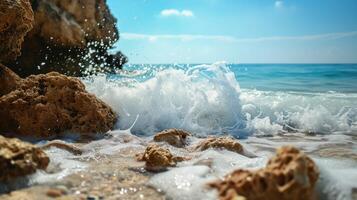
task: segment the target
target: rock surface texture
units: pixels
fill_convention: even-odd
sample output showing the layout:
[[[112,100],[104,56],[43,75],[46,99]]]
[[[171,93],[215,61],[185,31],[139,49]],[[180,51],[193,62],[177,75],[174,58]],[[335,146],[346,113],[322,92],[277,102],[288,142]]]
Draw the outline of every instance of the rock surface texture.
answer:
[[[191,135],[189,132],[179,129],[169,129],[165,130],[156,134],[153,139],[154,139],[155,142],[166,142],[171,145],[180,148],[186,146],[187,140],[186,142],[187,137]]]
[[[139,162],[140,161],[145,161],[146,163],[145,168],[149,171],[160,171],[164,170],[168,167],[171,167],[176,165],[175,159],[174,157],[168,149],[165,149],[155,144],[149,144],[144,153],[140,155],[137,156]]]
[[[4,61],[2,62],[13,60],[20,54],[21,45],[27,32],[31,30],[34,17],[29,0],[0,0],[0,62]]]
[[[256,171],[251,171],[239,169],[229,174],[222,180],[210,184],[210,186],[217,189],[219,193],[219,199],[224,200],[242,199],[253,200],[275,199],[288,200],[310,200],[315,199],[314,191],[316,182],[318,178],[319,174],[317,167],[313,161],[303,153],[296,148],[287,146],[278,149],[276,155],[270,159],[266,167],[266,168]]]
[[[220,149],[224,149],[241,154],[243,152],[243,148],[241,144],[237,141],[229,137],[217,137],[219,138],[213,137],[209,137],[200,142],[195,148],[196,150],[203,151],[210,148]]]
[[[9,93],[10,92],[16,88],[20,82],[20,77],[6,67],[0,64],[0,97],[5,94]]]
[[[42,170],[46,169],[49,163],[49,159],[45,153],[40,149],[35,146],[28,143],[23,142],[17,139],[10,139],[0,136],[0,182],[5,181],[9,181],[15,178],[28,175],[34,173],[38,169],[42,169]]]
[[[119,34],[116,28],[116,20],[110,12],[105,0],[31,0],[31,4],[35,15],[34,27],[26,37],[23,45],[22,54],[15,62],[5,63],[14,71],[21,76],[25,76],[33,74],[45,73],[55,71],[66,74],[77,75],[83,75],[83,70],[88,70],[88,68],[98,68],[98,71],[105,71],[112,70],[116,67],[120,68],[126,61],[126,57],[119,53],[115,55],[110,55],[107,51],[119,38]],[[99,70],[98,66],[104,63],[104,65]]]
[[[16,82],[16,86],[9,92],[0,97],[0,118],[2,119],[0,123],[0,131],[6,133],[13,133],[26,136],[51,137],[55,137],[66,132],[79,133],[83,135],[89,134],[106,132],[114,127],[116,116],[110,107],[85,90],[85,86],[79,79],[65,76],[55,72],[45,74],[28,76],[26,79],[21,79]]]

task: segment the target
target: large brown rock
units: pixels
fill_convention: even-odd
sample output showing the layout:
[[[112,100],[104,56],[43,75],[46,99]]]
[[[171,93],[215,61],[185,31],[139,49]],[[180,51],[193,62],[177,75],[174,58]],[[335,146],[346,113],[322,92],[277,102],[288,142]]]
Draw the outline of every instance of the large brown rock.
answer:
[[[116,28],[116,20],[110,12],[105,0],[32,0],[31,2],[35,15],[34,29],[26,36],[22,51],[22,56],[18,58],[15,62],[5,63],[14,71],[21,76],[25,76],[33,74],[46,73],[51,71],[55,71],[66,74],[77,75],[83,75],[84,71],[90,68],[100,71],[109,71],[117,67],[119,68],[127,61],[125,56],[120,53],[116,55],[110,55],[107,51],[119,39],[119,34]]]
[[[224,200],[242,199],[253,200],[278,199],[285,200],[310,200],[315,199],[314,188],[319,175],[319,172],[314,162],[307,156],[294,147],[287,146],[278,149],[276,155],[270,159],[266,167],[266,168],[256,171],[252,171],[239,169],[229,174],[222,180],[209,184],[210,186],[217,189],[219,193],[219,199]]]
[[[9,139],[4,137],[0,135],[0,182],[4,181],[8,181],[13,179],[19,177],[27,175],[34,173],[38,169],[42,169],[42,170],[46,169],[49,163],[49,158],[42,150],[35,146],[25,142],[23,142],[17,139]]]
[[[27,32],[31,30],[34,17],[29,0],[0,0],[0,61],[7,61],[14,60],[20,53],[22,43]]]
[[[20,79],[15,89],[8,93],[0,97],[0,132],[11,133],[43,137],[57,136],[66,132],[82,133],[82,135],[106,132],[114,127],[116,116],[110,107],[85,90],[85,87],[79,79],[65,76],[55,72],[45,74],[28,76],[26,79]]]

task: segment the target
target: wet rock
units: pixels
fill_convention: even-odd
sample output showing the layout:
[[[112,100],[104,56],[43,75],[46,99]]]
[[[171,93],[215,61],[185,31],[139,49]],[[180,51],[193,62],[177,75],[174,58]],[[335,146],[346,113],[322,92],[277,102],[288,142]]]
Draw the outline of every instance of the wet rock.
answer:
[[[223,149],[224,149],[241,154],[242,152],[243,154],[243,148],[241,144],[237,141],[229,137],[210,137],[206,139],[205,139],[198,144],[195,148],[195,150],[203,151],[210,148]]]
[[[17,59],[16,62],[6,63],[14,71],[18,74],[23,77],[33,74],[47,73],[53,71],[69,75],[81,76],[89,66],[99,71],[109,72],[114,69],[118,69],[127,62],[127,58],[121,53],[112,55],[107,52],[119,38],[119,34],[116,28],[116,20],[110,12],[105,0],[31,0],[32,7],[35,16],[34,27],[30,33],[26,36],[22,51],[22,56]],[[101,64],[106,66],[99,67]]]
[[[81,155],[83,153],[81,149],[72,144],[69,144],[65,142],[58,140],[53,140],[55,141],[51,141],[46,144],[42,146],[41,145],[41,149],[45,150],[46,149],[50,149],[48,148],[54,147],[65,150],[75,155]]]
[[[181,148],[185,146],[187,142],[187,140],[186,142],[187,137],[191,135],[190,133],[184,130],[178,129],[168,129],[158,133],[154,136],[154,141],[157,142],[166,142],[171,145],[177,147]]]
[[[139,161],[145,161],[146,163],[145,168],[149,171],[160,171],[164,170],[168,167],[171,167],[176,165],[176,163],[174,157],[168,149],[165,149],[161,147],[156,144],[149,144],[144,153],[140,155],[137,155],[138,162]]]
[[[16,0],[18,1],[10,0],[1,0],[0,3],[0,61],[10,61],[15,59],[19,54],[20,56],[21,45],[27,32],[31,30],[34,17],[29,0]]]
[[[113,128],[117,117],[110,107],[93,95],[87,92],[84,85],[79,79],[65,76],[55,72],[45,74],[33,75],[21,80],[16,88],[9,93],[0,97],[0,118],[2,119],[0,123],[0,131],[7,133],[13,133],[25,136],[52,137],[58,136],[66,132],[79,133],[83,136],[86,135],[92,135],[95,133],[103,133]]]
[[[23,142],[17,139],[11,139],[0,136],[0,181],[8,181],[18,177],[25,176],[34,173],[38,169],[46,169],[49,163],[49,159],[45,153],[39,148],[35,146],[25,142]]]
[[[257,171],[252,171],[239,169],[229,174],[222,180],[209,184],[212,187],[217,189],[219,193],[219,199],[224,200],[231,200],[243,197],[250,200],[276,199],[289,200],[310,200],[315,199],[314,188],[319,175],[319,172],[314,162],[306,155],[293,147],[286,146],[278,149],[276,155],[270,159],[266,167]]]

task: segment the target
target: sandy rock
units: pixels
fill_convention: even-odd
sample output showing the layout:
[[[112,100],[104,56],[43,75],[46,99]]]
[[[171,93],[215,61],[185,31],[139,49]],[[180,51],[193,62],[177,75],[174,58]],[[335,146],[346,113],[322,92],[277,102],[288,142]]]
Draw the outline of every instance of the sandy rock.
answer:
[[[149,171],[160,171],[164,170],[168,167],[171,167],[176,165],[176,163],[174,157],[168,149],[165,149],[161,147],[156,144],[149,144],[144,153],[140,155],[137,155],[138,162],[139,161],[145,161],[146,163],[145,168]]]
[[[16,88],[21,80],[20,77],[6,67],[0,64],[0,97],[10,92]]]
[[[222,180],[209,184],[212,187],[217,189],[219,193],[219,199],[224,200],[231,200],[244,197],[249,200],[280,199],[283,200],[310,200],[315,199],[314,188],[319,175],[317,167],[313,161],[303,153],[296,148],[287,146],[278,149],[276,155],[270,159],[266,167],[257,171],[251,171],[239,169],[229,174]]]
[[[80,65],[87,68],[90,63],[94,69],[101,64],[107,65],[105,67],[112,68],[115,66],[120,68],[128,60],[123,54],[116,54],[112,55],[107,52],[119,38],[119,34],[116,25],[116,20],[110,12],[105,0],[31,0],[35,18],[34,23],[34,27],[25,38],[22,51],[22,55],[16,62],[6,63],[14,71],[18,74],[23,77],[33,74],[47,73],[52,71],[56,71],[64,74],[80,76],[83,70]]]
[[[195,150],[203,151],[210,148],[223,149],[224,149],[235,152],[240,154],[243,153],[243,148],[241,144],[237,141],[229,137],[209,137],[200,142],[195,148]]]
[[[33,173],[38,169],[46,169],[49,163],[49,159],[45,153],[39,148],[35,146],[25,142],[23,142],[17,139],[10,139],[0,136],[0,181],[8,181],[14,178],[24,176]]]
[[[7,133],[14,133],[22,135],[27,135],[43,137],[57,136],[66,132],[79,133],[83,135],[97,133],[102,133],[112,129],[116,120],[116,116],[110,107],[85,90],[85,87],[79,79],[70,77],[53,72],[46,74],[29,76],[28,78],[21,80],[16,89],[7,94],[0,97],[0,117],[2,120],[0,123],[0,131]]]
[[[10,0],[1,0],[0,3],[0,61],[8,61],[13,60],[20,55],[21,45],[27,32],[31,30],[34,17],[29,0],[16,0],[18,1]]]
[[[186,141],[187,137],[191,135],[190,133],[184,130],[178,129],[168,129],[158,133],[154,136],[154,141],[157,142],[166,142],[171,145],[177,147],[181,148],[185,146],[187,142]]]

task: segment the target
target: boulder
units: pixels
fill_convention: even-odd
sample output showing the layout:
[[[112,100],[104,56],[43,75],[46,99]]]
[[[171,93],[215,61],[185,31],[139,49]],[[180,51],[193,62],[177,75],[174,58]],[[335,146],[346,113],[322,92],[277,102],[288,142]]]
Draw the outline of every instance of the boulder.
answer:
[[[154,136],[154,141],[157,142],[166,142],[171,145],[180,148],[186,146],[187,140],[186,142],[187,137],[191,135],[190,133],[184,130],[178,129],[168,129],[158,133]]]
[[[0,135],[0,182],[14,180],[12,179],[24,176],[34,173],[38,169],[45,170],[49,163],[49,159],[47,155],[39,148],[31,144],[21,141],[17,139],[12,139],[6,138]]]
[[[242,199],[255,200],[275,199],[288,200],[310,200],[315,199],[315,194],[314,192],[319,173],[318,169],[313,160],[294,147],[287,146],[278,149],[276,155],[269,160],[266,167],[256,171],[252,171],[240,169],[236,170],[229,174],[222,180],[209,184],[209,186],[218,189],[219,199],[224,200]]]
[[[241,144],[237,141],[232,138],[228,137],[209,137],[200,142],[195,148],[195,150],[203,151],[208,149],[211,148],[220,149],[224,149],[241,154],[243,153],[243,148]]]
[[[4,63],[18,74],[23,77],[33,74],[47,73],[53,71],[59,72],[63,74],[81,76],[89,73],[104,72],[110,72],[120,68],[128,59],[121,53],[112,55],[108,53],[108,49],[112,48],[114,43],[119,39],[119,35],[116,25],[116,20],[110,12],[105,0],[32,0],[31,3],[35,16],[34,27],[25,38],[22,50],[22,55],[14,62]]]
[[[0,132],[11,133],[25,136],[50,137],[55,137],[68,132],[75,133],[79,133],[83,135],[91,135],[95,133],[103,133],[112,129],[117,119],[116,115],[109,106],[85,90],[85,86],[79,79],[65,76],[55,72],[45,74],[28,76],[26,79],[21,79],[17,82],[17,86],[8,93],[0,97],[0,119]]]
[[[10,61],[15,59],[20,53],[22,43],[27,32],[31,30],[34,16],[29,0],[0,0],[0,58],[0,62],[4,61]]]
[[[146,162],[145,166],[146,170],[151,171],[160,171],[164,170],[168,167],[171,167],[176,165],[176,161],[175,161],[174,157],[169,150],[161,147],[156,144],[149,144],[144,153],[142,154],[137,155],[137,160],[140,161],[144,161]]]

